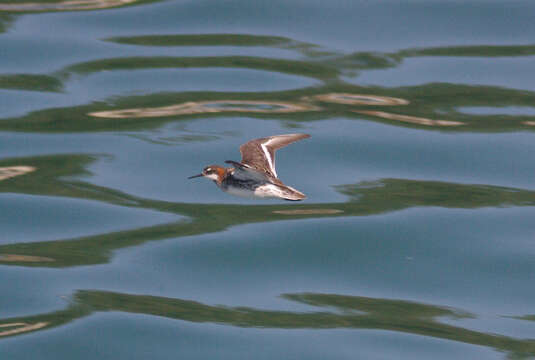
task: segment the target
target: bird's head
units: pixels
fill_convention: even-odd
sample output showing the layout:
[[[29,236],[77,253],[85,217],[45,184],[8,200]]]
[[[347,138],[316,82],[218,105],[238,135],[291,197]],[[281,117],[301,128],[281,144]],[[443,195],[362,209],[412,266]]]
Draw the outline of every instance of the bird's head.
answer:
[[[188,179],[190,179],[200,177],[205,177],[210,179],[218,183],[222,181],[224,177],[226,172],[225,168],[218,165],[209,165],[211,166],[206,166],[200,174],[188,177]]]

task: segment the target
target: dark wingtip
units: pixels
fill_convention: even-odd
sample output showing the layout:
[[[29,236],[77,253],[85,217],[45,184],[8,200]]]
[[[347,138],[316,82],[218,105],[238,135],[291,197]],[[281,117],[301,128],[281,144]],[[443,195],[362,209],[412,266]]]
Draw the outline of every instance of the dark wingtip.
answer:
[[[244,164],[236,161],[230,160],[226,160],[225,163],[230,164],[238,168],[246,168],[249,167]]]
[[[291,189],[295,191],[291,196],[293,197],[288,197],[284,198],[284,200],[291,201],[301,201],[308,198],[307,197],[305,194],[304,194],[294,189]]]

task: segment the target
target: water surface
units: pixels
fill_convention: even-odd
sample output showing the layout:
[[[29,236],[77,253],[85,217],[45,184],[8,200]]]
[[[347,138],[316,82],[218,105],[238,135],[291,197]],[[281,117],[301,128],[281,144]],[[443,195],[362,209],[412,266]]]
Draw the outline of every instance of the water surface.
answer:
[[[39,349],[40,359],[147,358],[243,359],[256,358],[336,359],[535,358],[534,256],[535,92],[530,75],[534,71],[535,5],[529,1],[420,1],[371,3],[367,1],[188,1],[183,0],[68,3],[48,0],[33,5],[0,0],[0,284],[0,356],[7,359],[28,359]],[[277,152],[277,171],[283,181],[308,195],[301,203],[231,197],[204,179],[186,180],[208,164],[240,159],[239,145],[253,138],[303,131],[312,137]]]

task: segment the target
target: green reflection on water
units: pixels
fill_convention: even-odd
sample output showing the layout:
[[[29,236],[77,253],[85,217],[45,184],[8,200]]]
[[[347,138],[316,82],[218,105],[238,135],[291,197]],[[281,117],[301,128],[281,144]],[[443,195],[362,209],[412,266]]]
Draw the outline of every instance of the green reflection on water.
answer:
[[[251,35],[241,34],[194,34],[190,35],[152,35],[125,37],[115,37],[104,40],[122,44],[151,46],[278,46],[289,43],[293,40],[284,37],[274,36]]]
[[[327,50],[321,50],[318,45],[297,41],[286,37],[261,35],[235,34],[179,34],[175,35],[153,35],[116,37],[108,38],[103,40],[122,44],[144,46],[263,46],[306,50],[313,49],[325,56],[339,55],[339,53]],[[406,49],[393,53],[359,52],[341,57],[338,61],[345,62],[351,66],[366,65],[370,68],[383,68],[395,66],[405,57],[429,56],[443,56],[494,57],[527,56],[535,54],[535,45],[468,45],[464,46],[452,46]]]
[[[333,329],[337,328],[385,330],[437,338],[493,348],[498,351],[507,352],[510,358],[523,358],[535,355],[535,339],[518,339],[511,337],[476,331],[439,322],[438,317],[462,318],[475,316],[465,312],[447,307],[413,302],[408,301],[332,294],[304,293],[282,295],[289,300],[324,309],[320,312],[305,312],[271,311],[245,307],[213,306],[189,300],[141,295],[135,295],[103,291],[83,290],[76,292],[72,303],[66,310],[40,315],[0,320],[0,337],[7,324],[22,331],[14,333],[3,333],[5,337],[59,326],[96,312],[113,311],[151,315],[198,323],[214,323],[231,326],[262,328],[295,329]],[[36,329],[30,327],[36,324],[41,325]]]
[[[137,36],[115,37],[105,39],[103,40],[120,44],[143,46],[239,46],[256,46],[273,47],[297,51],[309,57],[328,56],[333,56],[333,52],[321,49],[318,45],[294,40],[286,37],[263,35],[235,34],[180,34],[176,35],[151,35]]]
[[[13,75],[0,75],[0,88],[39,91],[60,91],[73,75],[83,76],[102,71],[109,71],[169,68],[202,68],[206,67],[252,69],[302,76],[322,81],[323,85],[288,91],[246,93],[192,92],[159,93],[157,88],[152,94],[140,96],[118,96],[84,105],[35,111],[23,116],[5,119],[0,122],[0,131],[50,132],[121,131],[155,128],[169,121],[222,116],[221,113],[162,114],[158,117],[148,116],[125,117],[119,120],[93,117],[87,114],[143,108],[151,109],[178,105],[188,102],[227,101],[282,101],[297,104],[314,104],[322,108],[314,112],[294,114],[275,113],[265,114],[236,112],[235,116],[250,116],[288,121],[294,124],[305,121],[323,120],[341,116],[360,120],[364,118],[393,125],[445,131],[497,132],[535,129],[535,115],[483,114],[469,114],[458,112],[458,108],[469,106],[505,107],[510,106],[532,106],[535,92],[502,88],[500,87],[438,83],[392,88],[358,86],[344,82],[340,77],[356,71],[393,67],[402,63],[404,58],[419,56],[473,56],[484,57],[533,55],[535,45],[513,46],[472,46],[408,49],[393,53],[358,52],[351,54],[343,54],[321,49],[313,44],[303,43],[282,37],[235,34],[193,34],[189,35],[153,35],[107,39],[124,44],[180,46],[208,46],[225,45],[248,46],[275,46],[299,51],[305,56],[300,60],[294,60],[245,56],[181,57],[131,57],[103,59],[71,65],[48,75],[21,74]],[[409,104],[385,107],[380,104],[370,105],[349,105],[315,101],[313,97],[331,93],[343,93],[401,98]]]
[[[11,75],[0,75],[0,89],[9,89],[33,91],[52,92],[60,92],[63,87],[63,83],[56,77],[46,75],[16,74]]]
[[[412,57],[413,56],[443,56],[466,57],[505,57],[528,56],[535,54],[535,45],[480,45],[478,46],[453,46],[404,50],[399,53],[402,56]]]
[[[65,69],[63,73],[72,73],[87,74],[100,71],[121,70],[147,69],[168,68],[200,68],[209,67],[232,68],[241,68],[263,70],[304,76],[321,79],[328,79],[336,77],[339,73],[336,69],[317,63],[304,61],[280,59],[265,58],[249,56],[216,56],[212,57],[135,57],[106,59],[74,65]]]
[[[487,115],[469,114],[458,112],[457,108],[469,106],[490,106],[495,107],[518,106],[532,106],[535,92],[506,89],[497,87],[447,84],[434,84],[386,89],[378,87],[362,87],[338,83],[333,84],[291,91],[263,93],[235,93],[231,94],[211,92],[167,93],[120,97],[107,101],[95,102],[89,105],[41,110],[19,117],[5,119],[0,122],[0,131],[51,132],[125,131],[156,128],[170,121],[227,116],[228,113],[175,114],[159,117],[138,117],[119,119],[96,118],[87,114],[108,111],[121,111],[143,107],[152,108],[171,106],[191,102],[243,100],[248,101],[281,101],[298,104],[303,103],[303,97],[327,94],[333,92],[395,97],[408,100],[410,104],[386,107],[369,105],[361,106],[321,102],[321,111],[297,113],[275,113],[261,114],[252,112],[230,113],[236,116],[276,119],[295,123],[324,120],[342,116],[346,118],[360,120],[364,118],[393,125],[445,131],[498,132],[535,129],[527,123],[535,121],[535,115],[511,115],[503,114]],[[373,112],[381,113],[387,110],[391,114],[416,117],[432,120],[443,120],[462,123],[464,126],[429,126],[373,116]],[[356,111],[367,111],[371,114],[360,114]]]
[[[12,23],[14,19],[14,16],[8,14],[4,14],[0,13],[0,33],[6,32]]]
[[[533,321],[535,321],[535,315],[527,315],[519,317],[514,317],[514,318],[522,320]]]
[[[271,46],[276,47],[303,46],[316,47],[316,45],[305,43],[295,41],[289,38],[278,36],[241,34],[181,34],[177,35],[152,35],[138,36],[116,37],[105,39],[107,41],[123,44],[150,46]]]
[[[342,216],[362,216],[385,213],[417,206],[434,206],[454,208],[471,208],[509,206],[535,206],[535,191],[480,185],[468,185],[442,182],[399,179],[384,179],[377,182],[338,186],[337,191],[348,196],[349,201],[341,203],[280,205],[239,205],[176,203],[139,198],[111,189],[90,184],[73,178],[87,173],[85,167],[96,158],[84,155],[59,155],[51,156],[13,159],[0,161],[0,167],[17,166],[28,166],[36,168],[33,172],[0,181],[0,192],[62,196],[96,200],[123,206],[149,209],[186,216],[191,220],[65,240],[9,244],[0,246],[0,254],[8,257],[0,260],[1,264],[35,267],[65,267],[104,263],[109,261],[113,250],[137,245],[150,241],[217,232],[236,225],[296,219]]]

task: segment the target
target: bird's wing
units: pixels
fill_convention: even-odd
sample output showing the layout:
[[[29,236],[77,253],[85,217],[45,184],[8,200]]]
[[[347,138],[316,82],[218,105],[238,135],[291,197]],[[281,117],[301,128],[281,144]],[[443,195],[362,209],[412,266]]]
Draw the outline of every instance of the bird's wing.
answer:
[[[287,134],[283,135],[278,135],[264,138],[254,139],[240,146],[240,150],[242,157],[241,163],[246,165],[260,172],[266,173],[271,176],[276,178],[277,174],[275,168],[275,154],[276,150],[297,141],[310,137],[308,134]]]
[[[253,167],[247,164],[234,161],[228,160],[224,162],[234,166],[234,169],[232,170],[232,174],[236,179],[247,181],[247,180],[262,181],[269,181],[269,175],[262,171],[260,171]]]

